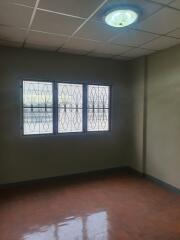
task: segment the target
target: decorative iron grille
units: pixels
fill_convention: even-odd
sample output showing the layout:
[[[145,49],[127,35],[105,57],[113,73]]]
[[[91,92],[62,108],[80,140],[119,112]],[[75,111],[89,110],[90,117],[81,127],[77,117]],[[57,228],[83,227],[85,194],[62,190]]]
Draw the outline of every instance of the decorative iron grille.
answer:
[[[110,111],[109,107],[110,95],[110,86],[94,85],[85,85],[85,87],[81,84],[75,84],[63,83],[53,84],[50,82],[28,81],[23,81],[23,129],[24,135],[59,133],[77,132],[88,131],[109,131],[109,119]],[[56,94],[56,90],[58,90],[58,94]],[[53,128],[53,123],[55,124]]]
[[[108,86],[92,85],[88,85],[88,106],[87,113],[88,111],[87,130],[90,131],[108,131],[109,129],[109,101],[110,87]]]
[[[58,131],[59,133],[72,132],[82,132],[83,126],[83,118],[82,114],[83,106],[83,100],[82,102],[83,96],[83,85],[79,84],[75,84],[59,83],[58,86]]]
[[[48,82],[23,81],[23,131],[25,135],[36,134],[42,134],[53,133],[53,102],[52,87],[52,83]]]

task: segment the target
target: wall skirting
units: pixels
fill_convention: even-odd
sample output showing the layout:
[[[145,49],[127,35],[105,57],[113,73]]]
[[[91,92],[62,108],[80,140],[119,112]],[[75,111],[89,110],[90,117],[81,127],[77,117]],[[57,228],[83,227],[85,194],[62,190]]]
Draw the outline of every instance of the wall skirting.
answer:
[[[101,169],[93,171],[88,172],[84,172],[67,175],[52,177],[45,178],[41,179],[36,179],[19,182],[12,183],[0,184],[0,189],[15,187],[22,186],[28,186],[39,183],[50,182],[56,182],[62,180],[71,180],[79,178],[80,179],[84,177],[100,177],[104,175],[112,174],[117,173],[124,173],[135,174],[141,177],[146,178],[161,186],[169,190],[177,193],[180,194],[180,189],[177,188],[154,177],[147,174],[142,173],[132,168],[127,166],[123,166],[123,167],[110,168],[106,169]]]

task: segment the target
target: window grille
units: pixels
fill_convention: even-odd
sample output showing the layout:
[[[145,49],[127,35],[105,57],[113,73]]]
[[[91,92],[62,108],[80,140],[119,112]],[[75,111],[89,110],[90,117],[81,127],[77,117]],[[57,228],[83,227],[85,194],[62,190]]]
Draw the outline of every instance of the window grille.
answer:
[[[109,129],[109,97],[110,91],[109,86],[92,85],[88,85],[88,111],[87,130],[90,131],[108,131]]]
[[[110,127],[110,86],[98,85],[93,85],[65,83],[57,83],[37,81],[23,81],[23,135],[43,134],[72,133],[78,132],[108,131]]]
[[[23,131],[25,135],[34,134],[42,134],[53,133],[53,102],[52,87],[52,83],[48,82],[23,81]]]
[[[59,133],[68,132],[82,132],[83,126],[82,116],[83,104],[83,100],[82,102],[83,96],[83,85],[79,84],[58,83],[58,131]]]

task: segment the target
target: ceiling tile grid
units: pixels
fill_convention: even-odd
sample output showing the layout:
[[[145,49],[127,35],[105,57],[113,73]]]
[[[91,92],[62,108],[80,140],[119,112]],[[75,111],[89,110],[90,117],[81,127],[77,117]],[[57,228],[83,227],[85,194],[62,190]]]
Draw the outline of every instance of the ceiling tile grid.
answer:
[[[7,3],[18,5],[22,5],[26,6],[33,7],[35,6],[36,0],[1,0],[1,4],[4,3],[8,4]]]
[[[144,48],[149,49],[156,50],[160,50],[165,49],[178,44],[180,43],[180,39],[170,38],[172,37],[161,36],[163,37],[160,37],[148,43],[143,45]]]
[[[17,27],[18,28],[27,28],[30,21],[33,10],[33,8],[14,4],[6,3],[0,3],[0,25],[4,25]]]
[[[92,12],[96,10],[96,8],[104,1],[102,0],[79,0],[41,0],[39,4],[38,8],[49,10],[69,15],[76,16],[84,18],[90,17],[89,16]]]
[[[66,36],[63,36],[40,32],[32,31],[30,31],[28,36],[28,40],[27,38],[25,47],[26,46],[29,44],[33,44],[42,45],[44,47],[48,46],[50,47],[54,47],[55,49],[55,50],[60,46],[64,44],[66,42],[67,38]]]
[[[32,24],[32,30],[36,30],[43,31],[51,33],[64,34],[70,35],[82,24],[83,20],[74,17],[70,17],[65,15],[58,14],[39,10],[37,10],[34,20]]]
[[[71,38],[70,40],[66,42],[63,46],[63,48],[70,49],[80,50],[89,51],[93,51],[95,49],[101,48],[101,44],[102,46],[103,44],[102,42],[94,41],[86,39],[75,38]]]
[[[141,32],[136,30],[130,29],[122,31],[115,37],[115,38],[111,40],[112,43],[125,45],[137,47],[158,37],[158,36],[159,35],[146,32]]]
[[[74,54],[78,54],[101,57],[106,57],[125,60],[153,53],[160,50],[180,44],[180,0],[94,0],[92,1],[86,0],[0,0],[0,45],[7,45],[20,47],[42,49],[61,52],[70,52]],[[138,21],[125,29],[113,28],[105,24],[104,20],[104,16],[106,12],[119,6],[131,6],[139,9],[140,16]]]

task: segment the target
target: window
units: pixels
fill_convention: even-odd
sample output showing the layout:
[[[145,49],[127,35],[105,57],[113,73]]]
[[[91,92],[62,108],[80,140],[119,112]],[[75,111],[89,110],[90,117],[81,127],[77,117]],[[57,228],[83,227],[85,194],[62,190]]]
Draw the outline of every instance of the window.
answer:
[[[87,127],[88,131],[108,131],[109,129],[109,86],[108,86],[88,85],[88,116]]]
[[[52,87],[52,83],[48,82],[40,82],[28,81],[24,81],[23,84],[23,127],[24,133],[25,135],[34,134],[42,134],[53,133],[53,104]]]
[[[58,83],[35,81],[23,81],[23,135],[43,134],[72,133],[78,132],[107,131],[109,130],[110,110],[110,87],[108,86],[65,83]]]
[[[83,96],[83,85],[79,84],[74,84],[58,83],[58,131],[59,133],[68,132],[82,132],[83,126],[82,118],[83,100],[82,102]]]

